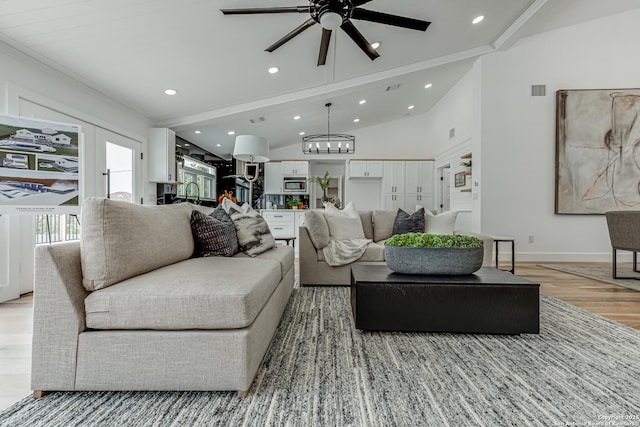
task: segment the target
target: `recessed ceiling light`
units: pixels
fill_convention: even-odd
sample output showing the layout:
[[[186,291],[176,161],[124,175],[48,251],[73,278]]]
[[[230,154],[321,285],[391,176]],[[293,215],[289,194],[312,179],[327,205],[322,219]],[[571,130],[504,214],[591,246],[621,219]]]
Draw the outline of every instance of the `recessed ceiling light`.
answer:
[[[484,16],[480,15],[481,16],[478,16],[472,20],[473,25],[474,24],[477,24],[483,21],[484,20]]]
[[[171,95],[169,96],[175,95],[177,94],[177,90],[173,89],[167,89],[163,92],[167,95]]]
[[[235,135],[235,131],[228,131],[228,135]]]
[[[428,89],[432,87],[433,86],[432,83],[429,83],[424,86],[426,90],[427,89]]]
[[[306,134],[306,132],[302,131],[303,132],[299,132],[300,137],[301,136]]]
[[[192,144],[186,143],[185,142],[184,146],[187,147],[191,145]]]
[[[360,120],[361,119],[357,118],[352,121],[355,123],[356,123],[360,121]]]
[[[363,100],[360,100],[359,103],[361,105],[365,104],[367,102],[364,98]]]
[[[201,131],[200,130],[196,130],[195,133],[196,134],[201,134]]]
[[[378,49],[380,47],[381,43],[382,42],[374,42],[370,44],[373,49]]]
[[[410,110],[415,108],[415,106],[413,105],[409,105],[411,106],[408,106],[409,111]]]
[[[279,72],[279,68],[277,67],[272,67],[268,69],[268,71],[270,74],[274,74]]]
[[[218,144],[220,143],[216,144],[216,147],[221,147],[222,145],[223,144]]]
[[[294,120],[298,120],[301,119],[301,116],[298,115],[293,117]]]

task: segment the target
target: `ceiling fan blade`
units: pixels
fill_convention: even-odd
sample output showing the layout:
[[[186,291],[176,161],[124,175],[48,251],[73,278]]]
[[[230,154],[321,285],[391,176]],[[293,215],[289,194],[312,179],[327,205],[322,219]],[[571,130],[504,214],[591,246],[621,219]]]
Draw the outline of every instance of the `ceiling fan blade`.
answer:
[[[264,50],[268,52],[272,52],[284,44],[310,27],[316,24],[316,21],[310,18],[283,37]]]
[[[352,19],[364,20],[383,24],[401,27],[415,30],[426,31],[431,22],[410,18],[394,15],[358,8],[354,8],[352,11]]]
[[[222,13],[226,15],[249,14],[279,13],[309,13],[310,11],[309,6],[294,6],[292,7],[282,7],[260,8],[252,8],[230,9],[220,9]]]
[[[343,23],[341,27],[354,42],[368,55],[371,60],[375,60],[379,55],[377,52],[357,29],[349,19]]]
[[[323,28],[319,54],[317,66],[325,65],[332,33],[332,31]]]
[[[354,7],[360,6],[364,4],[368,3],[373,0],[356,0],[352,2]]]

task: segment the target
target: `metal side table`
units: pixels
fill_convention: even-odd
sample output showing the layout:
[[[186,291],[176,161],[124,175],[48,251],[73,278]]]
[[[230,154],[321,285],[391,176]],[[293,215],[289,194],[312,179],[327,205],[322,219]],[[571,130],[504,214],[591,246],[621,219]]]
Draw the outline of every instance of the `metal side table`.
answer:
[[[499,256],[499,243],[505,243],[503,242],[511,243],[511,268],[503,271],[508,271],[513,274],[515,274],[515,240],[513,237],[499,236],[490,236],[493,238],[495,246],[495,267],[498,268]]]

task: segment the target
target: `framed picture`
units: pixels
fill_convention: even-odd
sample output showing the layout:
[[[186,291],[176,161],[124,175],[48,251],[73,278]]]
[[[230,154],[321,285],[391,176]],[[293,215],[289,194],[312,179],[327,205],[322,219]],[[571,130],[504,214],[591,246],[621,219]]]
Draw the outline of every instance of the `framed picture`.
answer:
[[[454,183],[455,187],[461,187],[466,185],[466,173],[464,172],[459,172],[461,173],[456,173],[454,176]]]
[[[78,214],[81,201],[80,192],[80,163],[81,159],[80,146],[81,129],[79,125],[39,120],[21,117],[0,115],[0,214]]]
[[[559,90],[556,94],[556,171],[555,214],[602,214],[610,210],[640,210],[640,152],[636,149],[640,138],[640,89],[600,89],[596,90]]]

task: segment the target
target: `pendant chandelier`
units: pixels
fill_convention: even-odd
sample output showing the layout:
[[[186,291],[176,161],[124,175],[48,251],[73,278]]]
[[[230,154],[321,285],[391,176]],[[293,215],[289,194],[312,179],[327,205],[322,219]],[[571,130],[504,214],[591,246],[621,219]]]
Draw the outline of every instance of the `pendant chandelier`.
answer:
[[[355,136],[343,134],[332,134],[330,130],[330,113],[331,103],[328,103],[324,105],[327,107],[327,133],[304,136],[302,140],[302,150],[304,154],[353,154],[355,151]]]

